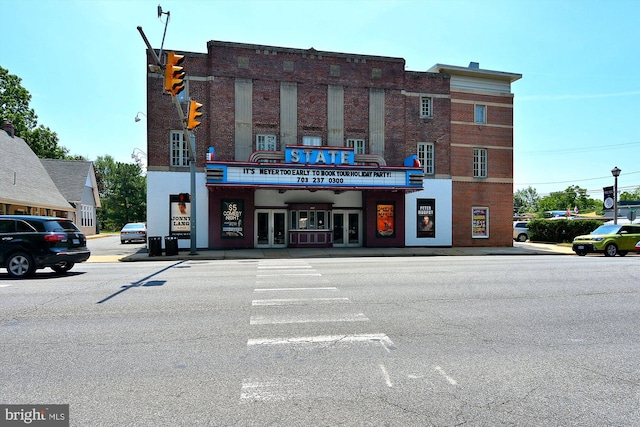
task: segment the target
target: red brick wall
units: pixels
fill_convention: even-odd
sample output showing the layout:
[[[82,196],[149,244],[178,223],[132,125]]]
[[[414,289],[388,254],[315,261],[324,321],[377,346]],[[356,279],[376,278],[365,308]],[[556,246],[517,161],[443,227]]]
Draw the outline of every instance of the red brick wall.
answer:
[[[457,247],[512,246],[513,189],[512,184],[487,183],[483,182],[454,182],[452,187],[453,213],[452,245]],[[489,207],[489,238],[472,238],[472,207]]]
[[[453,246],[512,246],[513,194],[513,110],[507,106],[512,105],[513,99],[510,95],[502,97],[458,92],[452,92],[452,100],[465,100],[465,103],[451,102],[451,120],[455,123],[451,124],[451,173],[453,177],[452,190],[453,209],[452,216],[453,221],[452,240]],[[472,238],[472,214],[471,209],[475,206],[489,206],[489,239]],[[473,148],[487,148],[487,178],[473,178]],[[487,124],[474,124],[474,103],[487,105]]]

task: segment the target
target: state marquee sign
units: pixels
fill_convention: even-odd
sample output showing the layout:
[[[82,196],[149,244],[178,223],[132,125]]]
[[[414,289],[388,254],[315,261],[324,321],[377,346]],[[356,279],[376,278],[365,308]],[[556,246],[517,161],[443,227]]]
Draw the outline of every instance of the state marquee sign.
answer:
[[[287,153],[286,159],[291,163],[250,163],[207,161],[207,185],[226,186],[237,186],[263,188],[320,189],[399,189],[422,190],[423,170],[418,167],[377,167],[353,165],[353,156],[334,152],[347,151],[351,149],[315,150],[305,150],[305,155]],[[320,163],[310,163],[311,159],[320,159]],[[300,160],[305,160],[304,164],[300,164]],[[323,150],[330,153],[322,154]]]

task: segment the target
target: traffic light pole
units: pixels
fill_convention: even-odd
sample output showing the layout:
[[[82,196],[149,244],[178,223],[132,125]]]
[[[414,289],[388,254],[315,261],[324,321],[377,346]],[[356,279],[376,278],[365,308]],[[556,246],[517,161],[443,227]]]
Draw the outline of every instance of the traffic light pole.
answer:
[[[183,110],[176,96],[172,95],[172,99],[178,113],[180,121],[183,125],[184,141],[188,141],[190,175],[190,195],[191,208],[190,231],[190,255],[197,255],[196,229],[196,214],[197,210],[196,195],[196,182],[195,178],[196,174],[196,143],[195,134],[188,130]]]
[[[184,137],[184,141],[188,143],[190,174],[190,199],[191,207],[190,230],[190,255],[197,255],[196,229],[196,214],[197,210],[196,197],[196,182],[195,178],[196,172],[196,144],[195,135],[187,127],[187,121],[179,101],[176,95],[172,93],[172,99],[178,113],[180,121],[183,127]],[[155,62],[151,71],[160,73],[164,66],[155,51],[152,47],[143,31],[140,25],[137,28],[145,43]]]
[[[192,196],[190,197],[191,205],[190,234],[190,255],[197,255],[196,234],[196,221],[197,203],[196,205],[197,198],[195,193],[196,191],[196,162],[195,158],[196,144],[195,134],[193,132],[189,132],[190,136],[189,140],[190,144],[190,189]]]

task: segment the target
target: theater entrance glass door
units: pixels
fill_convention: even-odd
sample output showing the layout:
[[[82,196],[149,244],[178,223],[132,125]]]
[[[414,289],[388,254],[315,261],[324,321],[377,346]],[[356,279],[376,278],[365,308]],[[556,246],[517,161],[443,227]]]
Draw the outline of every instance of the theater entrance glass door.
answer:
[[[361,212],[356,210],[333,210],[333,247],[357,247],[362,246]]]
[[[255,228],[256,232],[254,244],[256,248],[282,248],[287,247],[286,210],[264,209],[257,209],[255,215]]]

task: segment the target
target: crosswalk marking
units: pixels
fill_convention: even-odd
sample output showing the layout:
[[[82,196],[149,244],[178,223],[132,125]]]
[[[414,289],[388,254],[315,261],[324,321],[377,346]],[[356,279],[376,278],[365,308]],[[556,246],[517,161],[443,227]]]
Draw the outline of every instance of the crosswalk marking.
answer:
[[[296,291],[303,291],[320,290],[337,291],[337,287],[306,287],[302,288],[299,287],[295,288],[258,288],[254,289],[255,293],[267,292]]]
[[[336,297],[338,298],[302,298],[280,299],[272,299],[252,300],[252,306],[277,306],[294,305],[298,305],[306,303],[319,303],[323,304],[332,303],[345,303],[349,304],[352,302],[347,298]]]
[[[362,313],[355,313],[353,314],[344,314],[340,315],[330,314],[312,314],[290,315],[251,316],[250,321],[250,325],[286,324],[315,323],[340,322],[365,322],[370,320]]]
[[[370,343],[379,344],[387,349],[394,350],[396,349],[395,345],[387,335],[382,333],[378,334],[360,334],[338,335],[324,335],[316,336],[294,337],[268,338],[257,338],[248,340],[247,346],[258,346],[262,345],[266,346],[289,345],[304,345],[325,344],[329,343],[334,344],[343,343],[347,344],[356,343]]]
[[[249,320],[251,326],[326,323],[333,325],[323,325],[321,329],[337,328],[336,332],[343,330],[347,327],[339,324],[350,322],[369,322],[370,320],[364,313],[355,311],[350,314],[348,308],[352,302],[348,297],[330,296],[338,293],[338,287],[321,285],[331,283],[310,265],[299,262],[268,261],[259,263],[253,292],[256,298],[252,300],[253,310]],[[301,336],[285,336],[288,329],[284,326],[272,330],[285,331],[284,336],[248,338],[247,347],[255,357],[275,356],[292,351],[310,351],[312,355],[319,351],[345,351],[368,352],[378,349],[377,356],[384,357],[384,352],[380,352],[381,346],[388,354],[397,349],[387,334],[375,333],[333,334]],[[300,398],[315,395],[321,388],[309,387],[309,381],[292,373],[289,379],[266,370],[243,380],[240,395],[240,401],[248,404],[252,402],[275,402]],[[373,380],[372,384],[382,381],[388,387],[394,387],[390,373],[385,365],[379,359],[373,366],[377,365],[378,373],[371,377],[371,371],[365,362],[362,373]],[[321,377],[314,380],[322,382],[327,379]],[[304,327],[291,327],[297,330]],[[300,311],[312,311],[307,314]],[[293,287],[286,287],[289,283]]]

